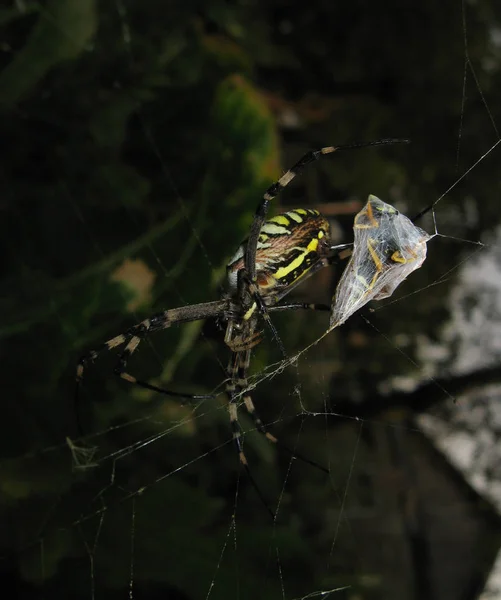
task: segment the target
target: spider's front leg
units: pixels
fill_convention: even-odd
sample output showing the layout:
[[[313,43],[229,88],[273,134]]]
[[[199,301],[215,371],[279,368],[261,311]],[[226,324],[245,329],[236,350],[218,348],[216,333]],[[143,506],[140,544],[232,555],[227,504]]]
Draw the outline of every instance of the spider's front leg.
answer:
[[[168,314],[168,310],[153,316],[132,327],[124,333],[118,335],[102,344],[100,348],[91,351],[85,356],[81,358],[78,364],[76,379],[78,387],[81,383],[84,375],[84,370],[89,364],[94,362],[102,351],[109,351],[126,344],[125,348],[119,356],[113,371],[115,375],[128,382],[135,385],[158,392],[174,396],[186,397],[186,395],[175,392],[171,392],[144,381],[141,381],[126,371],[128,361],[139,345],[149,332],[167,328],[172,324]]]
[[[81,357],[77,365],[76,380],[77,384],[81,383],[83,379],[85,369],[96,360],[103,351],[110,351],[123,345],[127,344],[126,350],[130,346],[131,342],[134,342],[132,351],[137,348],[141,338],[140,332],[149,329],[149,323],[150,319],[146,319],[137,325],[103,343],[96,349],[90,351],[85,355]]]
[[[137,349],[140,343],[148,334],[165,329],[176,323],[185,323],[223,315],[232,310],[231,305],[227,299],[187,306],[168,310],[158,313],[105,342],[98,348],[91,351],[79,360],[76,376],[77,386],[77,394],[84,375],[85,368],[97,359],[101,352],[113,350],[125,344],[125,348],[119,356],[114,373],[122,379],[132,384],[174,397],[187,398],[198,400],[202,399],[213,398],[213,395],[196,395],[170,391],[138,379],[126,371],[128,360]]]

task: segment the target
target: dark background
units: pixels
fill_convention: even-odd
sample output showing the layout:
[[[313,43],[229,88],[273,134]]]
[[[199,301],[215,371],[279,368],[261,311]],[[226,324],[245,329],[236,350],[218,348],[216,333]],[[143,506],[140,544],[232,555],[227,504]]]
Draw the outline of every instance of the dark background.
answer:
[[[223,394],[196,405],[132,388],[113,378],[114,356],[103,356],[87,373],[77,408],[74,401],[74,371],[80,355],[155,311],[218,298],[224,278],[224,265],[245,236],[262,191],[309,148],[389,137],[410,137],[412,145],[350,151],[313,166],[275,206],[317,206],[336,221],[336,241],[351,241],[353,214],[372,192],[412,216],[438,198],[499,140],[500,47],[494,44],[501,11],[497,2],[424,1],[184,1],[17,0],[0,7],[1,293],[0,545],[5,582],[15,585],[19,598],[172,598],[265,599],[325,597],[320,591],[348,587],[328,597],[342,599],[473,598],[482,587],[500,542],[498,517],[415,429],[414,416],[443,403],[454,411],[453,398],[499,379],[497,357],[486,354],[484,366],[459,375],[450,369],[456,351],[453,341],[429,380],[416,350],[419,337],[438,342],[449,315],[448,295],[463,261],[486,249],[471,242],[489,242],[499,222],[499,149],[495,149],[435,206],[439,236],[430,242],[427,262],[394,294],[398,300],[372,314],[367,308],[277,376],[259,381],[281,355],[269,331],[253,356],[254,402],[279,439],[329,469],[329,475],[291,458],[252,431],[245,440],[253,476],[277,516],[273,523],[237,462]],[[195,323],[154,335],[131,362],[131,373],[175,390],[199,394],[221,389],[227,357],[218,323]],[[290,357],[317,339],[328,326],[326,314],[286,314],[272,317]],[[328,302],[340,270],[331,270],[296,291],[294,298]],[[391,383],[394,376],[413,377],[405,394]],[[243,427],[252,430],[252,423],[242,414]],[[475,296],[464,310],[475,310]],[[430,217],[422,225],[433,233]]]

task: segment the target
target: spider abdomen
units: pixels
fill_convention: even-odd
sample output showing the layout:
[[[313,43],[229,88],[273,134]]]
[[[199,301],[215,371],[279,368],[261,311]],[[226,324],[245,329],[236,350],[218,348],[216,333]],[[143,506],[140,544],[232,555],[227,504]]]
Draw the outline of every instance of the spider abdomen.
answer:
[[[313,267],[329,255],[331,244],[329,223],[317,210],[298,208],[276,216],[265,222],[261,228],[256,251],[256,282],[261,296],[264,300],[269,294],[284,296],[292,286],[297,284]],[[246,242],[244,241],[227,266],[227,273],[230,292],[236,291],[239,271],[245,268],[244,262]]]

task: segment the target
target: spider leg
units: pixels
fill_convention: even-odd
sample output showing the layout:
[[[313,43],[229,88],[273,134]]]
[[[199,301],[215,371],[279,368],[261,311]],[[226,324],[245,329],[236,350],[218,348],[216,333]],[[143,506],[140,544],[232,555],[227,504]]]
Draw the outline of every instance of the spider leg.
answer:
[[[228,382],[226,388],[229,400],[228,408],[233,440],[238,453],[239,459],[245,470],[250,481],[261,501],[274,520],[276,516],[269,506],[250,470],[248,462],[244,452],[242,440],[242,429],[238,419],[238,397],[244,392],[243,399],[248,413],[252,419],[257,431],[264,435],[268,440],[287,451],[289,455],[315,467],[328,474],[329,470],[291,450],[268,431],[256,410],[250,394],[244,391],[248,387],[247,374],[250,365],[251,347],[247,346],[236,351],[232,351],[228,366]]]
[[[331,308],[330,305],[314,303],[307,303],[299,302],[297,303],[292,303],[268,307],[268,312],[272,312],[290,310],[306,310],[323,311],[330,312]]]
[[[249,466],[243,450],[242,439],[242,430],[238,418],[238,395],[242,388],[239,384],[240,383],[238,378],[239,372],[240,358],[241,352],[248,352],[243,350],[241,351],[232,351],[228,366],[228,382],[226,386],[226,391],[229,401],[228,408],[233,440],[239,456],[240,461],[245,467]]]
[[[151,325],[152,319],[146,319],[138,327],[142,326],[142,329],[138,330],[136,334],[132,337],[119,357],[117,364],[114,369],[115,375],[128,382],[134,385],[173,397],[186,398],[194,400],[199,400],[213,398],[213,394],[205,395],[196,395],[176,392],[159,387],[146,381],[140,380],[126,371],[128,361],[141,342],[150,331],[153,330]],[[159,329],[165,329],[171,325],[166,319],[165,322]],[[165,313],[156,316],[165,317]]]
[[[270,441],[274,443],[278,442],[277,438],[268,432],[262,420],[256,411],[255,407],[250,394],[248,393],[244,393],[243,400],[247,411],[252,419],[257,430],[266,437]],[[244,391],[248,386],[247,374],[250,364],[250,350],[247,350],[241,353],[238,368],[237,379],[239,388]]]
[[[257,431],[266,437],[270,441],[286,451],[291,457],[296,458],[306,463],[319,469],[325,473],[329,473],[328,469],[294,451],[280,441],[272,434],[268,430],[256,410],[250,394],[244,392],[243,400],[247,411],[253,421]],[[250,349],[241,353],[237,376],[237,385],[242,391],[248,387],[247,374],[250,364]]]
[[[226,389],[229,399],[228,409],[229,411],[233,440],[237,450],[241,464],[242,464],[251,483],[265,508],[274,520],[276,515],[271,509],[255,480],[251,472],[245,455],[243,450],[242,437],[242,430],[238,418],[238,397],[242,389],[241,385],[242,381],[239,377],[241,360],[243,354],[248,355],[250,360],[250,348],[242,351],[232,352],[228,367],[228,374],[229,380],[227,384]]]
[[[251,309],[251,311],[257,308],[270,330],[284,358],[287,357],[286,351],[282,341],[268,313],[268,309],[263,300],[255,283],[250,282],[248,285],[250,294],[254,297],[254,305]],[[251,316],[252,312],[248,315]]]
[[[225,299],[219,301],[197,304],[168,310],[158,313],[130,328],[125,332],[112,338],[80,359],[77,368],[76,378],[77,384],[77,393],[83,378],[85,368],[91,363],[104,351],[109,351],[126,344],[125,348],[119,357],[118,362],[114,370],[116,375],[128,382],[150,390],[176,397],[190,398],[196,400],[200,399],[213,398],[213,395],[196,395],[186,394],[166,390],[144,381],[137,379],[126,371],[127,363],[130,357],[147,334],[169,328],[173,324],[194,321],[216,316],[223,315],[231,309]]]

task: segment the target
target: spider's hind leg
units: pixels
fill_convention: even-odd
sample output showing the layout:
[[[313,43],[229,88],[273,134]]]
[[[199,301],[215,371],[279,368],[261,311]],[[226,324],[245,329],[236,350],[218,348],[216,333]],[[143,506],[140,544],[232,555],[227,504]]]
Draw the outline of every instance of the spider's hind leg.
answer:
[[[247,411],[252,420],[257,431],[265,436],[270,441],[276,444],[278,442],[277,438],[270,433],[257,412],[251,397],[250,393],[246,392],[248,385],[247,375],[250,364],[251,349],[247,349],[237,354],[237,359],[232,364],[233,372],[230,376],[230,380],[235,382],[234,386],[239,392],[243,392],[243,401]],[[237,445],[240,449],[241,444],[237,444],[240,440],[236,439]],[[242,462],[246,461],[245,456],[242,451],[243,458]],[[230,400],[230,404],[234,404],[236,408],[236,403]],[[238,424],[239,431],[241,431],[240,425]],[[232,415],[230,410],[230,421]],[[241,437],[240,432],[237,438]],[[234,429],[234,424],[231,428]]]
[[[242,429],[238,419],[238,396],[242,389],[240,385],[241,382],[239,378],[240,356],[241,352],[233,351],[231,355],[227,370],[228,380],[226,387],[226,391],[229,403],[228,408],[233,441],[238,453],[240,462],[248,469],[248,463],[243,450],[242,437]]]
[[[239,395],[247,385],[246,373],[249,365],[250,357],[250,348],[245,349],[247,350],[233,351],[230,360],[228,368],[228,374],[229,380],[227,384],[226,389],[229,399],[229,403],[228,407],[232,432],[233,440],[239,456],[240,461],[243,466],[250,481],[261,501],[273,520],[277,517],[271,509],[260,488],[257,484],[252,474],[243,450],[242,435],[242,430],[238,418],[238,401]],[[242,356],[245,357],[242,363]]]
[[[243,392],[243,401],[247,411],[254,423],[256,430],[265,435],[271,442],[276,443],[278,442],[277,438],[268,432],[263,422],[256,411],[255,407],[250,394],[245,391],[248,386],[247,374],[250,364],[250,358],[251,350],[249,348],[237,352],[233,352],[229,362],[228,373],[229,380],[226,387],[226,391],[229,397],[229,409],[230,421],[234,442],[239,454],[240,462],[247,467],[247,460],[243,450],[242,437],[242,429],[238,419],[238,399]]]
[[[266,437],[266,439],[287,452],[292,458],[296,458],[302,462],[306,463],[328,474],[329,470],[314,461],[309,459],[296,451],[290,448],[271,433],[269,431],[257,412],[250,393],[244,393],[243,399],[247,412],[252,419],[257,431]],[[247,373],[250,362],[250,351],[246,351],[239,366],[238,382],[242,390],[246,389],[248,385],[247,380]],[[321,311],[324,308],[323,305],[318,305]],[[310,309],[312,306],[316,308],[317,305],[307,305]]]

